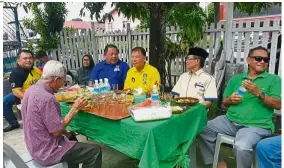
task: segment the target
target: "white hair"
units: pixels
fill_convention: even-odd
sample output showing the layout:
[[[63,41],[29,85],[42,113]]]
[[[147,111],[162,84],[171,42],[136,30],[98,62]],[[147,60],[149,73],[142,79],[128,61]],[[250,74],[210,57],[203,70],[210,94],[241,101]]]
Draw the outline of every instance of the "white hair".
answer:
[[[48,61],[46,64],[45,64],[43,69],[42,78],[47,80],[52,78],[53,77],[57,77],[64,78],[66,76],[67,72],[67,71],[64,65],[60,62],[53,60]]]

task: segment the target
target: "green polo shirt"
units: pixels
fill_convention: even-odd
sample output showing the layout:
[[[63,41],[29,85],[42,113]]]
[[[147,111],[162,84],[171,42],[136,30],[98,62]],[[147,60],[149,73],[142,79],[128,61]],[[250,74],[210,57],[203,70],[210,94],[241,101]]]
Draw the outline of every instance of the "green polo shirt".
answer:
[[[275,129],[272,120],[274,109],[264,104],[262,100],[248,92],[245,92],[242,98],[242,102],[236,105],[231,105],[228,109],[226,115],[228,119],[236,123],[249,127],[249,126],[258,127],[274,130]],[[260,89],[267,95],[281,100],[281,79],[278,75],[269,74],[268,72],[264,72],[251,81],[258,85],[256,86]],[[231,78],[224,92],[224,98],[228,98],[232,93],[237,92],[238,88],[241,86],[243,81],[249,79],[247,72],[235,76]]]

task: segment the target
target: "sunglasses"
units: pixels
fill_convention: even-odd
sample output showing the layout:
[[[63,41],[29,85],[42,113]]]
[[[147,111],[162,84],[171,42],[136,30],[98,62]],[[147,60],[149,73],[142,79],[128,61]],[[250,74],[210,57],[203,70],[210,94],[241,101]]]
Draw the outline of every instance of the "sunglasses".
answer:
[[[268,57],[256,56],[249,56],[250,58],[254,58],[255,61],[260,62],[263,60],[265,63],[268,63],[270,59]]]

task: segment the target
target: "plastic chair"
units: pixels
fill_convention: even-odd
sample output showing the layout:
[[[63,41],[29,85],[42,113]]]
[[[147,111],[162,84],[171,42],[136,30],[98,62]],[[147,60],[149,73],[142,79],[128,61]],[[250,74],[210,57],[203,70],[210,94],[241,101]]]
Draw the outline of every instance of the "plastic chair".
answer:
[[[233,145],[235,141],[235,137],[230,136],[218,133],[216,143],[214,157],[213,164],[213,168],[217,168],[218,160],[221,144],[224,143]],[[251,168],[258,168],[256,157],[257,156],[253,156],[255,157],[254,161],[251,166]]]
[[[47,166],[42,166],[32,159],[32,157],[27,153],[20,156],[13,150],[10,146],[3,142],[3,161],[4,165],[2,166],[5,168],[38,168],[68,168],[68,166],[66,162],[55,164],[57,165]]]

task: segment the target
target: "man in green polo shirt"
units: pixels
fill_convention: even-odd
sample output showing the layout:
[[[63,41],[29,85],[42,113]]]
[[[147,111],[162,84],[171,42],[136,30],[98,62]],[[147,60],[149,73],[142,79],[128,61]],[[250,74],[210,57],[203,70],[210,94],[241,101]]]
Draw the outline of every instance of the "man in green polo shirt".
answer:
[[[250,168],[253,160],[253,150],[258,141],[265,137],[270,136],[274,130],[274,126],[272,120],[274,109],[281,110],[281,80],[279,76],[267,73],[266,71],[269,63],[269,55],[267,49],[262,47],[258,47],[251,49],[248,55],[247,62],[249,66],[249,72],[243,73],[235,76],[231,78],[224,92],[223,106],[228,107],[226,115],[220,116],[208,122],[206,129],[200,135],[200,146],[204,164],[212,164],[217,134],[219,133],[236,137],[235,138],[234,148],[236,155],[237,168]],[[220,159],[218,165],[219,168],[226,168],[227,166],[225,162]],[[242,95],[236,93],[242,85],[246,90]]]

